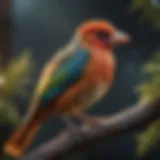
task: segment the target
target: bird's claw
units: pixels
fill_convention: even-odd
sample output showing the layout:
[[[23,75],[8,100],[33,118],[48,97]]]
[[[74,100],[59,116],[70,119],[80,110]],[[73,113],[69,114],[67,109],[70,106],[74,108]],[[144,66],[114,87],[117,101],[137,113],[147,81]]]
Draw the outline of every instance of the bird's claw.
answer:
[[[71,130],[70,129],[71,137],[73,140],[73,142],[74,140],[76,144],[79,145],[81,144],[83,140],[83,135],[82,137],[80,130],[79,132],[79,127],[77,126],[78,127],[73,130]]]
[[[64,118],[64,122],[66,123],[67,127],[71,134],[71,138],[75,140],[78,145],[82,142],[83,137],[81,135],[79,130],[80,128],[80,126],[73,121],[70,117],[66,116]]]

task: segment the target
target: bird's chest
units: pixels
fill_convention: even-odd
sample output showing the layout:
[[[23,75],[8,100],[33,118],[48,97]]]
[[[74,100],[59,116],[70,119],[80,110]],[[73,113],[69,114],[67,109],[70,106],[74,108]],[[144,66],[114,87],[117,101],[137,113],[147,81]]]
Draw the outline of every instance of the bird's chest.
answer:
[[[104,83],[98,83],[100,84],[95,84],[95,86],[91,89],[87,90],[84,92],[80,92],[76,95],[74,95],[74,98],[72,102],[71,109],[69,112],[71,111],[71,113],[74,112],[79,112],[79,111],[87,109],[91,107],[95,104],[106,94],[108,90],[108,86]]]
[[[101,53],[95,52],[97,53],[92,54],[92,56],[90,64],[88,67],[88,71],[84,77],[86,78],[85,85],[86,83],[85,91],[80,93],[84,93],[82,94],[78,94],[77,99],[77,104],[81,104],[85,108],[87,108],[91,106],[101,99],[108,91],[109,90],[114,77],[115,71],[115,60],[112,54],[108,54],[100,52]],[[79,105],[75,105],[77,106]],[[82,103],[83,101],[83,104]]]
[[[97,52],[92,52],[91,55],[92,53],[91,64],[89,68],[91,73],[92,71],[93,75],[94,76],[95,76],[100,79],[106,82],[110,83],[110,81],[112,81],[114,77],[115,71],[115,59],[112,53],[108,53],[100,51],[95,51]]]
[[[101,99],[107,92],[109,88],[109,86],[105,83],[101,83],[97,84],[92,88],[93,89],[85,93],[85,95],[84,95],[86,100],[86,104],[87,108],[91,106]]]

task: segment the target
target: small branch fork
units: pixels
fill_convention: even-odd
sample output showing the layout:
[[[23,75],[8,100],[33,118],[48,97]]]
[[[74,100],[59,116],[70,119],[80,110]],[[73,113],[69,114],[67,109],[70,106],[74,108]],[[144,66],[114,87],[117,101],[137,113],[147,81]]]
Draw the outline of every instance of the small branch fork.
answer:
[[[139,131],[145,128],[153,121],[159,118],[160,116],[160,99],[157,100],[149,103],[148,103],[130,106],[126,109],[122,111],[111,116],[107,117],[98,118],[96,123],[95,126],[90,127],[84,124],[79,127],[77,132],[78,136],[82,137],[80,142],[75,140],[77,139],[73,138],[73,135],[70,130],[66,129],[60,133],[52,140],[51,140],[21,157],[19,160],[55,160],[60,159],[68,154],[73,152],[74,151],[80,150],[90,146],[96,143],[101,139],[108,136],[113,136],[125,134],[133,132]]]

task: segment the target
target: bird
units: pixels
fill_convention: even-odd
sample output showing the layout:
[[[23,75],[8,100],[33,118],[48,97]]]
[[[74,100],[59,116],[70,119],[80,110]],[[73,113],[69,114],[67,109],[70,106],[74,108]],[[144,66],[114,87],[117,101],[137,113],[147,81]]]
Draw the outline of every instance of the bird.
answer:
[[[90,108],[109,92],[116,75],[117,61],[114,53],[114,49],[119,46],[122,46],[128,43],[131,39],[129,34],[122,31],[109,21],[105,19],[90,19],[79,24],[75,29],[68,43],[57,51],[48,61],[44,66],[40,74],[40,76],[34,91],[25,117],[20,125],[4,144],[3,149],[4,152],[9,155],[16,158],[22,156],[29,147],[44,121],[49,117],[57,117],[55,116],[63,117],[70,124],[68,117],[82,115],[86,110]]]

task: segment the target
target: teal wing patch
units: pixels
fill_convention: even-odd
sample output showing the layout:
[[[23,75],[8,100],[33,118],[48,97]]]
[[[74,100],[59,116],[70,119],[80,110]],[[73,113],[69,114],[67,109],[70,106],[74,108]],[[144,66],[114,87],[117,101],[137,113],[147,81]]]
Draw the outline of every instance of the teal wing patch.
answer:
[[[51,77],[50,83],[49,84],[45,91],[42,95],[41,97],[42,107],[44,103],[45,105],[50,102],[58,96],[62,94],[65,90],[80,79],[82,74],[85,69],[87,63],[88,63],[90,56],[90,55],[87,50],[80,50],[71,56],[70,56],[64,60],[53,74]]]

